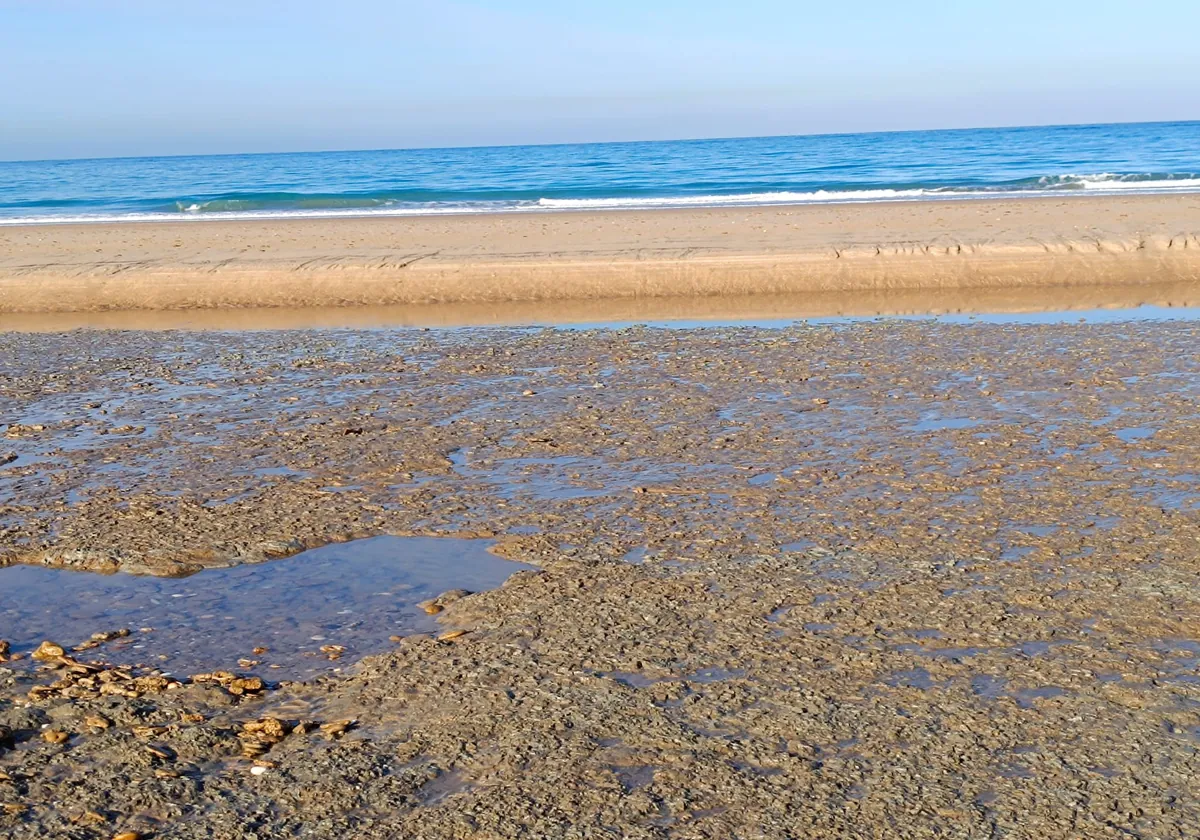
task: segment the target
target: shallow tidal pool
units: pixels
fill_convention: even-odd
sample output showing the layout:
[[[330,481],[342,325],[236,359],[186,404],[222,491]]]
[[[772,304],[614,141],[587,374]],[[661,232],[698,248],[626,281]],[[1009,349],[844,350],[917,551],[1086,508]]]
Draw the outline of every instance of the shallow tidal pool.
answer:
[[[185,578],[108,575],[23,565],[0,568],[0,638],[10,642],[14,653],[27,653],[47,639],[69,648],[86,641],[94,634],[129,628],[129,634],[77,654],[82,659],[101,658],[119,664],[144,664],[178,675],[216,669],[253,671],[273,680],[307,678],[388,648],[390,636],[435,631],[438,620],[417,605],[452,589],[479,591],[494,588],[525,566],[490,554],[490,539],[378,536],[309,550],[287,559],[200,572]]]

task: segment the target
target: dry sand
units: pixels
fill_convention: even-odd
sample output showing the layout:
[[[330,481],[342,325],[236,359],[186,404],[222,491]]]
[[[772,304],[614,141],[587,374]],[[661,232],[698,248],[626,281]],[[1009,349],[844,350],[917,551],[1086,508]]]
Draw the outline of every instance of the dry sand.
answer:
[[[1192,283],[1200,280],[1200,195],[867,204],[631,212],[516,214],[439,217],[180,222],[0,227],[0,314],[123,310],[511,302],[725,295],[796,294],[853,290],[932,289],[1000,289],[1018,287]]]

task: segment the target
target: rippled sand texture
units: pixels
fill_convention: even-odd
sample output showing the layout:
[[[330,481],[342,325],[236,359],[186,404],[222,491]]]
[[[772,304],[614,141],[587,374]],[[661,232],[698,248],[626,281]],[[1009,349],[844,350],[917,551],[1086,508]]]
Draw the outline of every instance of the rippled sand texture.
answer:
[[[1194,563],[1200,546],[1200,325],[1168,322],[1041,327],[894,323],[764,330],[562,332],[92,333],[0,336],[8,461],[0,470],[4,562],[164,574],[249,562],[337,540],[383,532],[496,536],[504,555],[535,565],[495,590],[456,600],[437,618],[469,633],[447,640],[415,635],[342,677],[236,696],[209,681],[131,698],[66,687],[25,695],[64,673],[0,672],[0,724],[9,732],[0,763],[0,828],[17,838],[138,831],[176,838],[274,836],[569,837],[1189,837],[1200,820],[1196,751],[1200,730],[1200,618]],[[325,737],[319,729],[274,740],[253,776],[238,733],[260,717],[354,725]],[[62,744],[42,740],[43,724],[67,735]]]
[[[85,311],[463,303],[799,293],[853,290],[983,288],[1200,282],[1199,195],[945,201],[636,212],[535,213],[413,218],[329,219],[29,226],[0,229],[0,314]]]

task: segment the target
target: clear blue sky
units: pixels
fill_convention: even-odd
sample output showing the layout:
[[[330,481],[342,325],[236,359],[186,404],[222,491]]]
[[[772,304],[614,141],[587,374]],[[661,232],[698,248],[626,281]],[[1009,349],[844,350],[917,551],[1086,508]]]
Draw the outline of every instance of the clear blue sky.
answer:
[[[400,0],[239,0],[0,0],[0,159],[530,143],[1200,118],[1200,3],[1195,0],[840,0]]]

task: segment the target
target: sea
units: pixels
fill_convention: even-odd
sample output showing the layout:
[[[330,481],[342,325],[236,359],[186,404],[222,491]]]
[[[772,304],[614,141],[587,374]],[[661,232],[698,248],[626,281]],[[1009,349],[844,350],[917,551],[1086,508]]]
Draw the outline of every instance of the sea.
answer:
[[[1200,121],[1185,122],[1028,127],[587,144],[0,162],[0,224],[110,221],[240,219],[272,217],[390,216],[609,209],[670,208],[923,200],[964,200],[1001,197],[1200,192]]]

